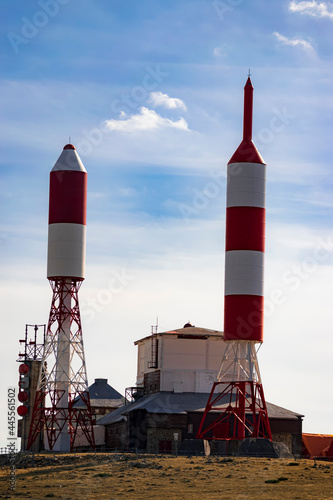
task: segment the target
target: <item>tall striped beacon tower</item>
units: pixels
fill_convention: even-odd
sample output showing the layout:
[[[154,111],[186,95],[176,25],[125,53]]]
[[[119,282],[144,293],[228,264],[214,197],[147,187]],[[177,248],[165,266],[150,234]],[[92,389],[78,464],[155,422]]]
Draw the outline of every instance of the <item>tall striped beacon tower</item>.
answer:
[[[225,351],[217,378],[213,386],[197,435],[198,438],[228,440],[255,437],[272,439],[257,357],[257,349],[263,341],[264,289],[265,211],[266,185],[266,165],[252,140],[253,90],[253,86],[249,75],[244,88],[243,140],[229,161],[227,167],[226,234],[225,263],[224,331]],[[207,415],[214,410],[215,417]]]
[[[87,191],[87,173],[74,146],[67,143],[50,173],[48,245],[47,276],[53,291],[49,320],[28,442],[28,450],[42,430],[46,431],[48,446],[51,450],[70,451],[73,447],[77,433],[85,434],[89,444],[94,449],[93,423],[89,397],[78,294],[79,289],[85,277],[86,209]]]

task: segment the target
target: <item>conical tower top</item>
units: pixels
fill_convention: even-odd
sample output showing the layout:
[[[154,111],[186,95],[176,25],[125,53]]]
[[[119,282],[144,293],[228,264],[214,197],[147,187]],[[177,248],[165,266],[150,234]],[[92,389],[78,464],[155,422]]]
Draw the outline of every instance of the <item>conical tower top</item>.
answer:
[[[248,76],[244,89],[244,104],[243,127],[243,140],[227,164],[234,163],[258,163],[265,164],[264,161],[252,140],[252,128],[253,106],[253,85],[250,76]]]

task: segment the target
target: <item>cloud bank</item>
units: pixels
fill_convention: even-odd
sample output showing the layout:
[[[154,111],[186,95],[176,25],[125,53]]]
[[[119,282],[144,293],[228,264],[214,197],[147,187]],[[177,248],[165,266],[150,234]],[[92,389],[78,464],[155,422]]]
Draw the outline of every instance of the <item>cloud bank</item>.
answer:
[[[305,1],[297,2],[292,0],[289,5],[289,11],[294,12],[320,18],[327,18],[333,20],[333,5],[325,2],[318,2],[314,0],[310,1]]]
[[[138,114],[133,115],[128,118],[124,112],[121,112],[120,119],[111,119],[104,122],[106,128],[111,131],[131,132],[138,131],[144,131],[168,128],[173,128],[183,130],[189,130],[188,124],[184,118],[182,117],[175,121],[171,119],[163,117],[154,111],[145,107],[141,107]]]
[[[306,50],[310,50],[312,51],[314,50],[310,42],[307,41],[302,39],[289,39],[285,36],[284,36],[277,32],[272,33],[282,45],[296,46],[300,46]]]
[[[154,107],[159,107],[157,106],[164,107],[170,109],[178,109],[176,108],[182,109],[186,112],[187,108],[185,104],[181,99],[177,98],[172,98],[165,94],[159,91],[155,91],[157,92],[151,92],[149,101],[153,106]]]

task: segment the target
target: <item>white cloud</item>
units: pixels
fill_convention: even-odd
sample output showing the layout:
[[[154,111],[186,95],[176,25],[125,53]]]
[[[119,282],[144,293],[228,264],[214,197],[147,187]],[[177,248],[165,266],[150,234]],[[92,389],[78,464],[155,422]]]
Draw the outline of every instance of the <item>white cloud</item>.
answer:
[[[302,14],[311,15],[309,16],[317,17],[328,18],[333,20],[333,4],[324,2],[318,2],[314,0],[310,1],[303,1],[297,2],[292,0],[289,5],[289,10],[292,12],[296,12]]]
[[[213,53],[215,57],[223,57],[225,54],[224,50],[220,47],[216,47],[213,49]]]
[[[314,50],[310,42],[300,39],[289,39],[286,37],[277,32],[274,32],[274,34],[277,39],[281,44],[285,45],[296,46],[300,46],[306,50],[310,50],[312,51]]]
[[[189,130],[188,125],[185,119],[181,117],[176,121],[161,116],[153,110],[151,110],[145,107],[141,107],[139,114],[133,115],[126,119],[120,119],[118,120],[114,119],[106,120],[104,123],[107,128],[112,131],[120,131],[125,132],[142,131],[166,128],[174,128],[184,130]],[[124,114],[122,112],[119,117],[124,118]]]
[[[170,109],[174,109],[178,108],[182,109],[186,111],[187,109],[186,105],[185,104],[181,99],[177,98],[172,98],[167,95],[159,91],[155,92],[151,92],[149,102],[155,107],[161,106]]]
[[[224,57],[227,55],[229,48],[228,43],[227,45],[226,43],[219,46],[213,48],[213,55],[218,58]]]

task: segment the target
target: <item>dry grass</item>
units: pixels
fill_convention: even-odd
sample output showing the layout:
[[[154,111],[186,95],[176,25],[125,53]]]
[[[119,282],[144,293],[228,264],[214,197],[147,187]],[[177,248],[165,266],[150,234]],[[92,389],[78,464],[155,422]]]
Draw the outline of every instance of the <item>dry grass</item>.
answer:
[[[39,456],[35,458],[35,468],[28,463],[16,470],[16,492],[9,492],[9,466],[2,467],[0,471],[0,498],[39,499],[88,500],[161,500],[195,500],[229,500],[255,499],[280,500],[333,499],[333,463],[321,462],[315,463],[311,460],[292,461],[288,459],[242,458],[226,459],[218,457],[183,457],[98,454],[96,457],[92,455],[68,456],[56,456],[56,460]]]

